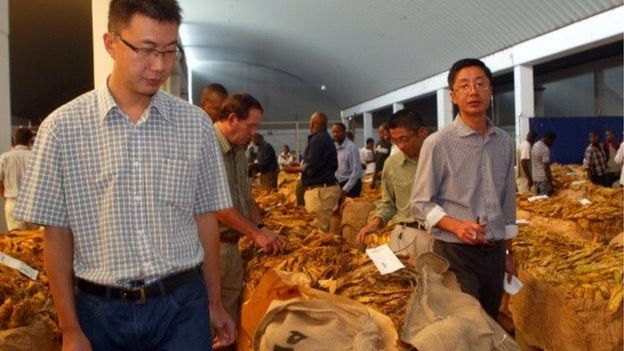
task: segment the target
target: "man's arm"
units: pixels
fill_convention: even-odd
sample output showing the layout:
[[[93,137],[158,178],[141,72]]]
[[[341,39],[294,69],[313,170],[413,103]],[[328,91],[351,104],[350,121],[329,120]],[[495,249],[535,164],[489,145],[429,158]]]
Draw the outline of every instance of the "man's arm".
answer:
[[[361,178],[363,171],[359,158],[358,151],[356,147],[352,143],[352,147],[349,148],[347,156],[347,161],[351,166],[351,173],[347,182],[343,187],[343,193],[347,193],[353,189],[357,182]]]
[[[237,336],[236,325],[231,317],[225,310],[222,302],[221,295],[220,274],[221,274],[219,233],[217,217],[214,213],[204,213],[195,215],[195,219],[198,231],[198,236],[204,251],[204,257],[202,269],[207,291],[209,303],[211,322],[214,332],[214,340],[213,347],[220,347],[232,344],[236,340]]]
[[[237,231],[249,237],[265,252],[272,255],[282,251],[282,247],[285,240],[273,232],[265,228],[257,228],[261,221],[256,203],[252,200],[253,205],[250,204],[250,208],[252,215],[252,219],[251,220],[244,217],[239,211],[234,208],[227,209],[218,211],[216,214],[218,221]]]
[[[91,350],[90,342],[86,337],[80,327],[75,306],[73,274],[73,235],[70,229],[58,227],[45,226],[43,241],[44,251],[44,268],[48,276],[49,284],[56,310],[59,323],[59,327],[63,337],[63,351],[76,350]]]
[[[382,172],[381,197],[376,204],[376,212],[374,217],[366,226],[361,229],[357,235],[357,241],[362,245],[365,241],[365,237],[369,234],[386,225],[389,220],[396,214],[396,197],[388,174],[389,172],[389,167],[387,161]]]
[[[533,185],[532,174],[531,176],[530,167],[530,159],[521,159],[521,166],[524,173],[528,180],[528,183],[529,187]]]

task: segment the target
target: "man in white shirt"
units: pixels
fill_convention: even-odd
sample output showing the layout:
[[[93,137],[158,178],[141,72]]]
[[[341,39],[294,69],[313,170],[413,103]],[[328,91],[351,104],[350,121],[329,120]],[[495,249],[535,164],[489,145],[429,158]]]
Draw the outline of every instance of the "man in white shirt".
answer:
[[[366,140],[366,145],[359,150],[360,161],[364,170],[366,174],[373,173],[374,171],[374,141],[371,137]]]
[[[14,136],[15,146],[9,151],[0,155],[0,195],[4,198],[5,204],[5,214],[8,231],[15,230],[24,230],[29,229],[34,226],[25,222],[15,219],[13,215],[19,188],[29,160],[31,155],[30,148],[34,139],[33,134],[29,129],[21,128],[16,131]]]
[[[531,175],[531,166],[530,162],[531,156],[531,148],[534,142],[535,142],[536,134],[534,131],[528,131],[526,138],[521,144],[518,150],[517,163],[517,184],[518,192],[521,193],[529,192],[533,184],[533,181]]]

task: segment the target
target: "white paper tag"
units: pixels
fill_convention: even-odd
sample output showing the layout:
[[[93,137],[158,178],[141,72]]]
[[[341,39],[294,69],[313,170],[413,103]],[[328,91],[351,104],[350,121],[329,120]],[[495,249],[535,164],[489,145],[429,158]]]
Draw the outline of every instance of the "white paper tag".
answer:
[[[569,176],[577,175],[577,173],[575,172],[567,172],[566,175]]]
[[[583,199],[579,199],[579,201],[583,206],[588,205],[592,203],[591,201],[585,198],[581,198]]]
[[[384,244],[377,247],[365,250],[366,252],[382,275],[394,272],[400,269],[405,267],[388,246],[389,245]]]
[[[31,279],[36,280],[39,272],[25,263],[12,257],[0,252],[0,263],[17,270]]]
[[[577,180],[579,181],[575,181],[571,182],[571,185],[579,185],[587,182],[585,181],[587,180]]]
[[[506,272],[504,280],[504,290],[511,295],[514,295],[519,292],[523,285],[519,279],[515,276],[512,276],[512,278],[511,283],[508,283],[507,279],[508,275]]]
[[[532,196],[527,199],[530,202],[532,202],[540,200],[550,198],[546,195],[535,195],[537,196]]]
[[[531,222],[525,219],[517,219],[516,221],[516,225],[526,225],[531,224]]]

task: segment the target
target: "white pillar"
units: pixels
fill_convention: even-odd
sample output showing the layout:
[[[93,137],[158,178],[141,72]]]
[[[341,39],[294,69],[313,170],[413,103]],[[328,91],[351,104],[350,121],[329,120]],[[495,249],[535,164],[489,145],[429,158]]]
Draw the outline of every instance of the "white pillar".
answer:
[[[529,130],[529,118],[535,117],[534,96],[533,66],[518,65],[514,67],[514,84],[515,106],[516,146],[519,146],[520,144],[525,138]]]
[[[10,104],[11,100],[10,87],[9,50],[9,7],[8,0],[0,0],[0,153],[10,150],[11,144],[11,108]]]
[[[373,137],[372,113],[370,112],[364,112],[363,117],[363,138],[364,144],[366,139],[369,138]]]
[[[393,113],[395,113],[400,110],[405,108],[403,103],[393,103],[392,105],[392,109]]]
[[[450,90],[447,88],[441,88],[436,91],[437,105],[437,124],[438,129],[440,129],[453,121],[453,105],[450,96]]]
[[[108,16],[108,9],[110,0],[92,0],[92,19],[93,53],[93,67],[94,87],[97,89],[105,85],[106,79],[113,69],[113,61],[110,57],[104,46],[103,39],[103,35],[107,32]]]

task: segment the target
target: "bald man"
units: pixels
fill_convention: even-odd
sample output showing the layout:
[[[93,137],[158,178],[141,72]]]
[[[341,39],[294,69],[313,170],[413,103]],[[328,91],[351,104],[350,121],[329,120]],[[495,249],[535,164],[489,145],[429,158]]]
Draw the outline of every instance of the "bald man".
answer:
[[[216,122],[218,119],[218,114],[220,107],[225,100],[228,96],[228,92],[226,88],[222,85],[218,83],[213,83],[208,85],[203,89],[200,100],[201,108],[209,115],[213,122]]]
[[[341,189],[335,176],[335,173],[338,167],[338,161],[336,148],[332,139],[327,131],[327,116],[321,112],[314,112],[310,118],[310,131],[311,135],[308,138],[308,145],[305,149],[303,163],[301,166],[288,166],[284,168],[288,172],[302,172],[302,184],[305,190],[304,197],[306,210],[316,215],[315,223],[318,229],[325,231],[329,231],[330,223],[330,215],[336,206],[341,195]]]

